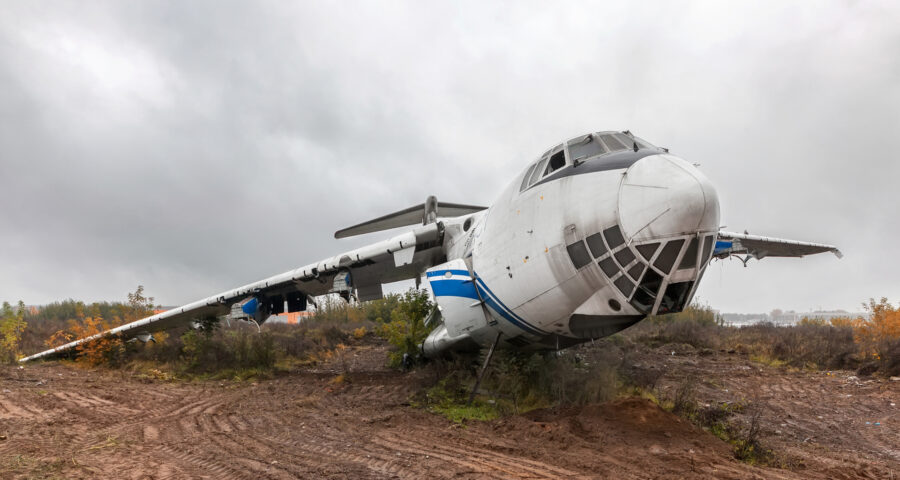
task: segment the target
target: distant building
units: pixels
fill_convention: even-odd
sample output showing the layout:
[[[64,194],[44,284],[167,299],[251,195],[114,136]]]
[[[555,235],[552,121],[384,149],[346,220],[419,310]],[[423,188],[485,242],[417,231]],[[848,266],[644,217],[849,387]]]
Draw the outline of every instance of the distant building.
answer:
[[[285,313],[270,316],[267,321],[277,323],[298,324],[304,319],[314,316],[314,312],[304,311],[299,312]]]
[[[842,310],[836,310],[834,311],[818,311],[802,312],[788,311],[786,312],[745,314],[737,313],[720,313],[718,314],[724,321],[726,325],[737,326],[750,325],[760,323],[773,323],[777,325],[794,325],[799,323],[803,318],[816,319],[827,321],[837,318],[867,318],[869,314],[862,312],[849,312]]]

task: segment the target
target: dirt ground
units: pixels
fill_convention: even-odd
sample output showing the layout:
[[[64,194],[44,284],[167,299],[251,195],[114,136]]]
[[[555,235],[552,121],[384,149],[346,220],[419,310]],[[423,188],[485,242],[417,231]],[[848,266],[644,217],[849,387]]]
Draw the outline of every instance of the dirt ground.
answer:
[[[643,399],[620,399],[607,404],[560,411],[547,410],[491,421],[459,425],[408,404],[409,397],[427,380],[421,371],[405,374],[384,368],[384,347],[369,346],[353,349],[350,383],[331,383],[339,371],[326,365],[259,382],[151,382],[120,372],[89,370],[53,363],[2,368],[0,381],[0,478],[110,478],[141,479],[220,478],[337,478],[341,479],[400,478],[588,478],[865,479],[900,479],[900,382],[858,379],[850,372],[790,372],[751,363],[744,355],[722,353],[700,356],[692,352],[672,353],[665,348],[646,352],[631,361],[664,371],[660,388],[671,391],[688,377],[698,378],[698,400],[708,403],[751,400],[763,406],[761,443],[792,461],[790,469],[754,467],[734,460],[729,444]]]

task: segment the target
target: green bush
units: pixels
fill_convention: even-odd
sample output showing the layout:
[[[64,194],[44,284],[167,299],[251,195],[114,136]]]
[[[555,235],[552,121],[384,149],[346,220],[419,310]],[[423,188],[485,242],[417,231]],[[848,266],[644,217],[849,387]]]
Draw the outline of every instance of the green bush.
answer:
[[[15,310],[8,302],[3,302],[0,314],[0,362],[9,363],[16,363],[18,357],[22,335],[25,330],[27,325],[24,319],[25,313],[25,304],[20,300]]]
[[[434,386],[430,388],[422,402],[428,408],[458,422],[461,418],[478,419],[493,418],[500,415],[521,413],[540,408],[548,408],[606,402],[618,394],[619,376],[617,366],[602,359],[587,360],[575,351],[569,350],[557,353],[531,353],[509,350],[500,350],[496,352],[479,390],[479,394],[470,405],[469,398],[485,354],[461,356],[435,360],[429,364],[429,370],[434,376]]]
[[[401,366],[404,353],[414,359],[419,356],[419,348],[434,327],[426,327],[425,320],[434,307],[430,299],[428,292],[424,290],[410,289],[398,299],[397,304],[391,312],[390,322],[382,324],[379,330],[380,335],[388,341],[395,349],[389,353],[389,364],[395,368]]]
[[[253,369],[270,370],[274,367],[277,355],[273,336],[267,332],[258,333],[247,329],[235,329],[211,335],[194,330],[189,331],[181,337],[183,344],[182,354],[186,371],[193,373],[210,373],[221,370],[242,370]]]

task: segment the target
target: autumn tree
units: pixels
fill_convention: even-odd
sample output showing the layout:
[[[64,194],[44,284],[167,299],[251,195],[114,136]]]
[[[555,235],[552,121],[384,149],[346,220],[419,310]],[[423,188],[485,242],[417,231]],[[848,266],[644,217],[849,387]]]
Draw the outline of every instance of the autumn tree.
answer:
[[[154,303],[154,297],[149,297],[144,295],[144,286],[139,284],[134,293],[127,293],[127,307],[124,319],[126,323],[141,319],[152,315],[154,311],[157,307]]]
[[[19,301],[15,309],[7,302],[2,303],[2,312],[0,312],[0,361],[7,363],[15,363],[19,354],[19,346],[22,335],[26,327],[25,317],[25,306],[23,302]]]
[[[72,308],[63,311],[72,315],[68,320],[68,328],[54,333],[47,342],[48,347],[56,347],[77,339],[91,339],[75,347],[78,361],[93,365],[114,365],[120,362],[125,351],[125,346],[121,337],[101,333],[126,323],[152,315],[155,308],[153,303],[154,298],[145,295],[143,286],[139,285],[134,292],[127,293],[127,303],[116,303],[96,302],[88,306],[80,302],[73,302]]]
[[[896,342],[900,341],[900,309],[894,307],[885,297],[878,300],[870,299],[868,304],[863,305],[869,314],[867,318],[861,318],[856,321],[854,333],[856,342],[861,346],[864,354],[873,356],[877,358],[883,358]]]

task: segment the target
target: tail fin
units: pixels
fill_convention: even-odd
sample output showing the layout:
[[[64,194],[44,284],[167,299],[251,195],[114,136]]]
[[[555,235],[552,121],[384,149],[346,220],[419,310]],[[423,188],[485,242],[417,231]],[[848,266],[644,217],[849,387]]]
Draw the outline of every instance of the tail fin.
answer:
[[[421,204],[371,220],[337,231],[334,235],[337,239],[386,230],[420,223],[424,225],[435,222],[438,217],[455,217],[473,213],[487,209],[487,207],[440,202],[433,196],[429,196],[425,203]]]

